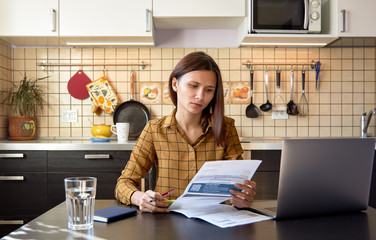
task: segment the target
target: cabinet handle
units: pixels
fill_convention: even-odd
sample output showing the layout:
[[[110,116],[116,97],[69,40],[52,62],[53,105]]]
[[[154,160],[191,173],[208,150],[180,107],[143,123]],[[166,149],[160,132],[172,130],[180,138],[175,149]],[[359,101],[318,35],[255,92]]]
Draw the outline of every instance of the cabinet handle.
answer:
[[[22,153],[11,153],[7,154],[0,154],[0,158],[24,158],[24,154]]]
[[[151,11],[148,9],[146,9],[146,27],[145,31],[148,32],[152,31],[151,30]]]
[[[24,224],[24,220],[0,220],[0,225],[22,225]]]
[[[110,155],[108,154],[85,154],[85,159],[110,159]]]
[[[346,10],[344,9],[341,10],[342,16],[342,28],[341,32],[345,32],[346,30]]]
[[[24,176],[0,176],[0,181],[22,181],[24,180]]]
[[[55,9],[51,9],[51,32],[56,32],[56,11]]]

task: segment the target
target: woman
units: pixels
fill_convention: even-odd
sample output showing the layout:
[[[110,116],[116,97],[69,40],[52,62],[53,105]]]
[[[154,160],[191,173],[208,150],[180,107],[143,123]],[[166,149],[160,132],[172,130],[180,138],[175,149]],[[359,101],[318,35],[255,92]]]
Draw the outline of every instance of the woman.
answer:
[[[169,87],[171,99],[176,108],[171,114],[160,119],[149,121],[139,138],[128,162],[117,182],[115,193],[116,198],[126,204],[131,204],[139,206],[140,210],[146,212],[168,212],[168,203],[162,201],[166,199],[160,194],[175,188],[175,192],[169,197],[174,200],[181,195],[192,178],[206,161],[212,161],[228,159],[233,160],[242,158],[243,150],[240,143],[233,119],[224,116],[224,103],[222,79],[220,71],[214,60],[204,52],[194,52],[187,55],[179,61],[169,78]],[[232,203],[238,207],[249,207],[255,195],[256,183],[246,179],[243,183],[234,185],[243,191],[230,190],[232,194]],[[148,173],[154,163],[157,167],[157,181],[155,191],[149,190],[143,193],[136,188],[140,183],[140,179]]]

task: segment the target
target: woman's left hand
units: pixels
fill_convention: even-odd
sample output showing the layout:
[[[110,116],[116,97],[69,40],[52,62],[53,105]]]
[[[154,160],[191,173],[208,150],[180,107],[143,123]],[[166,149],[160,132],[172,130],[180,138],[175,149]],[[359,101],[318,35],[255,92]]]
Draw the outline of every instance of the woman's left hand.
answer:
[[[244,180],[244,184],[236,183],[235,186],[236,187],[242,190],[243,191],[238,191],[231,189],[230,188],[230,192],[232,195],[232,204],[237,207],[240,208],[250,207],[256,195],[256,182],[248,180]]]

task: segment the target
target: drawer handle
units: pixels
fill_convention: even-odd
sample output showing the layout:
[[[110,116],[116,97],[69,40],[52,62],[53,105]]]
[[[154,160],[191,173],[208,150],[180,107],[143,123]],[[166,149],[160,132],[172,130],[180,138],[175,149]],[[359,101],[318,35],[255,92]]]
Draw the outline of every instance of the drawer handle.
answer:
[[[110,159],[110,155],[108,154],[85,154],[85,159]]]
[[[6,154],[0,154],[0,158],[24,158],[24,154],[22,153],[10,153]]]
[[[0,220],[0,225],[22,225],[24,224],[24,220]]]
[[[24,180],[24,176],[0,176],[0,181],[22,181]]]

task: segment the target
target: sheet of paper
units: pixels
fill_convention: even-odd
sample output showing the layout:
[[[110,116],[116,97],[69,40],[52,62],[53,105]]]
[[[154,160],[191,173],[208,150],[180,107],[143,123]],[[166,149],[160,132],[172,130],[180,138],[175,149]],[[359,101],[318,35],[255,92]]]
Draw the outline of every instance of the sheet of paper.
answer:
[[[226,160],[224,161],[216,161],[206,162],[194,177],[187,187],[184,194],[212,195],[217,196],[231,196],[229,189],[236,189],[234,185],[236,183],[242,183],[246,179],[251,179],[251,178],[262,161],[258,160]]]
[[[227,161],[206,162],[189,184],[186,189],[183,195],[178,198],[169,208],[172,211],[180,213],[189,218],[199,218],[222,228],[231,227],[266,220],[273,219],[270,217],[244,210],[239,210],[232,206],[221,203],[231,198],[229,191],[230,188],[234,188],[234,183],[242,183],[246,179],[251,179],[256,170],[261,162],[260,160],[225,160]]]

